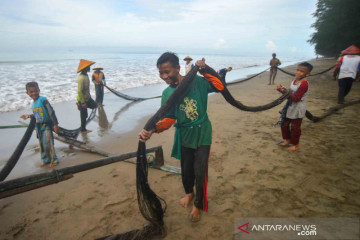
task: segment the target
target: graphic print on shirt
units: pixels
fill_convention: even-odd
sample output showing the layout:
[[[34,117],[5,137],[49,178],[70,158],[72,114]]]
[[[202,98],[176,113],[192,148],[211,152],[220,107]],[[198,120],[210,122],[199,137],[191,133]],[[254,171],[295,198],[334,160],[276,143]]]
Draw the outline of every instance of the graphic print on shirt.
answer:
[[[197,111],[197,101],[193,99],[191,99],[191,100],[187,97],[184,98],[185,105],[183,104],[180,105],[180,110],[184,111],[186,113],[186,117],[193,121],[198,119],[199,115]]]
[[[35,117],[37,123],[39,123],[43,122],[44,118],[44,115],[42,107],[37,107],[39,108],[33,108],[34,117]]]

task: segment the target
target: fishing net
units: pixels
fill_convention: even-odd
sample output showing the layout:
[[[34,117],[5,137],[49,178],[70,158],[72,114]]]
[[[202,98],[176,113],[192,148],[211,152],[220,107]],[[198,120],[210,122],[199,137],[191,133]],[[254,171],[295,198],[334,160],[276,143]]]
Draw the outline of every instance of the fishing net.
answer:
[[[305,116],[310,120],[313,122],[318,122],[331,115],[335,113],[341,109],[352,105],[359,104],[360,102],[360,100],[356,100],[347,103],[335,106],[330,108],[322,115],[318,117],[316,116],[314,116],[308,111],[307,110]]]
[[[31,137],[34,129],[35,127],[35,123],[36,121],[33,115],[31,115],[31,120],[29,125],[27,128],[25,133],[22,138],[17,147],[5,165],[2,169],[0,173],[0,181],[3,181],[10,173],[16,164],[22,153],[24,149]]]
[[[32,135],[32,133],[35,127],[35,119],[32,114],[31,116],[31,120],[29,125],[23,137],[19,143],[17,147],[3,168],[0,173],[0,181],[3,181],[10,173],[16,164],[22,153],[25,147],[30,139]],[[60,127],[59,128],[59,134],[57,135],[67,138],[71,138],[75,139],[78,135],[80,131],[80,128],[79,128],[72,130],[68,130],[64,128]],[[95,117],[96,113],[96,108],[91,110],[92,111],[86,122],[88,124]]]
[[[231,104],[233,106],[241,110],[246,111],[255,112],[267,110],[272,108],[278,105],[289,97],[291,93],[288,91],[282,95],[282,96],[270,103],[264,105],[258,106],[247,106],[243,104],[239,101],[234,98],[226,87],[223,88],[225,89],[221,91],[221,93],[227,102]],[[210,67],[206,65],[205,69],[203,71],[207,73],[220,79],[220,77],[215,70]]]
[[[268,68],[264,70],[265,71],[260,72],[257,74],[256,74],[244,79],[242,79],[235,81],[227,83],[226,84],[226,85],[230,85],[238,83],[244,82],[256,77],[270,69],[271,68]]]
[[[136,101],[148,100],[149,99],[160,98],[161,96],[150,97],[146,98],[139,98],[130,96],[115,90],[116,89],[113,89],[105,85],[105,87],[109,90],[114,94],[117,96],[127,100]]]
[[[58,135],[67,138],[77,138],[77,137],[80,132],[80,127],[76,129],[70,130],[60,127],[59,126],[59,131]],[[86,121],[86,125],[92,121],[96,115],[97,108],[93,108],[89,116]]]
[[[326,69],[323,71],[313,74],[310,75],[309,77],[310,77],[322,74],[329,71],[335,67],[336,67],[336,64],[332,66],[327,69]],[[291,76],[295,76],[295,74],[288,72],[287,71],[283,69],[278,67],[277,69],[282,72],[286,74]]]
[[[166,205],[165,201],[156,195],[154,191],[150,187],[148,181],[148,167],[145,150],[146,150],[146,146],[144,142],[139,141],[137,157],[136,178],[137,192],[139,209],[145,219],[151,223],[142,229],[135,230],[125,233],[99,238],[98,240],[106,239],[107,240],[117,239],[115,240],[130,239],[137,240],[144,239],[150,239],[155,236],[161,235],[165,235],[165,231],[163,218],[166,208]],[[145,125],[144,129],[148,131],[155,128],[156,123],[162,119],[168,111],[176,105],[187,93],[192,82],[195,77],[198,70],[198,66],[194,66],[191,70],[183,79],[166,101],[162,105],[158,111],[151,117]],[[240,106],[244,108],[244,106],[234,99],[225,87],[223,95],[228,102],[236,107]],[[205,71],[213,75],[218,76],[215,70],[207,66],[206,66]],[[253,110],[259,111],[257,107],[250,107]],[[165,206],[165,208],[162,207],[162,202]],[[249,107],[245,108],[245,109],[249,110]]]
[[[142,215],[150,223],[142,229],[134,230],[129,232],[96,239],[99,240],[125,240],[129,239],[133,240],[150,239],[155,236],[163,235],[163,237],[166,233],[164,226],[163,217],[166,210],[166,202],[158,196],[155,193],[150,187],[148,180],[148,165],[146,157],[146,143],[139,141],[138,146],[136,172],[136,176],[137,196],[139,208]],[[160,108],[148,121],[143,128],[148,131],[155,128],[156,123],[164,117],[166,113],[180,101],[187,93],[192,82],[196,75],[198,68],[196,65],[183,79],[173,92]]]
[[[319,116],[314,116],[312,113],[307,110],[305,114],[306,118],[313,122],[318,122],[331,115],[335,113],[339,110],[348,106],[355,105],[353,104],[358,104],[360,101],[358,100],[357,100],[345,104],[336,106],[331,108],[326,112],[322,115],[318,117]],[[310,75],[309,77],[310,77],[322,74],[329,71],[338,65],[336,65],[336,64],[320,72],[313,74]],[[278,68],[280,71],[286,74],[293,76],[295,76],[295,74],[290,73],[280,68]]]

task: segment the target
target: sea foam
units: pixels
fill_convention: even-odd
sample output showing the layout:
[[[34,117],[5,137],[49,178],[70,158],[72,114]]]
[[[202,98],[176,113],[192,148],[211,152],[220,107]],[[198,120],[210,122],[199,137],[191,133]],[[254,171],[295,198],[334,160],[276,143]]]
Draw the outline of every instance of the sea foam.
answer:
[[[78,75],[76,71],[79,63],[79,59],[69,59],[62,56],[58,58],[50,60],[3,61],[0,61],[0,71],[3,75],[0,79],[1,92],[0,101],[0,112],[20,110],[30,108],[32,101],[26,93],[25,86],[27,82],[34,81],[38,82],[41,91],[41,95],[47,97],[50,103],[57,103],[67,101],[76,101],[77,91],[77,79]],[[103,54],[100,56],[94,55],[94,57],[89,59],[95,61],[103,67],[106,80],[108,86],[119,91],[130,88],[134,88],[164,82],[160,79],[156,65],[158,54]],[[264,58],[228,56],[192,55],[193,59],[200,59],[204,56],[207,64],[218,70],[221,68],[232,66],[236,73],[246,72],[252,75],[251,68],[255,71],[266,69],[270,58]],[[183,56],[179,55],[181,67],[182,67],[181,73],[184,74],[184,65]],[[90,90],[94,99],[95,97],[95,91],[94,86],[91,82]],[[299,60],[290,58],[280,59],[284,62],[299,61]],[[234,76],[238,77],[241,75],[232,73],[227,76]],[[89,74],[90,81],[91,79],[92,70]],[[106,88],[104,92],[109,92]]]

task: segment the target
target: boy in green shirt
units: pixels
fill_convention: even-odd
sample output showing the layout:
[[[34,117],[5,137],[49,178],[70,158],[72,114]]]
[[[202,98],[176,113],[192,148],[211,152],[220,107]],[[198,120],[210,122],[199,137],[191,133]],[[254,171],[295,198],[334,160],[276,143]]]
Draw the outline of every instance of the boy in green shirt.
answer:
[[[194,205],[189,216],[191,221],[195,222],[200,220],[200,210],[207,211],[207,185],[208,161],[212,137],[212,130],[211,123],[207,115],[207,107],[208,93],[224,90],[223,84],[219,79],[208,74],[203,74],[205,78],[196,75],[191,85],[188,92],[180,102],[166,114],[165,118],[158,122],[155,129],[148,131],[144,129],[139,134],[143,142],[148,140],[154,132],[159,133],[169,128],[175,123],[176,130],[172,156],[181,160],[182,180],[186,195],[180,199],[180,204],[186,208],[195,196]],[[180,73],[179,59],[176,54],[170,52],[166,52],[160,56],[157,62],[157,66],[159,70],[160,77],[169,85],[162,93],[162,104],[164,103],[184,77]],[[205,67],[205,58],[196,62],[196,64],[201,69]],[[194,197],[194,185],[196,189],[196,194]]]

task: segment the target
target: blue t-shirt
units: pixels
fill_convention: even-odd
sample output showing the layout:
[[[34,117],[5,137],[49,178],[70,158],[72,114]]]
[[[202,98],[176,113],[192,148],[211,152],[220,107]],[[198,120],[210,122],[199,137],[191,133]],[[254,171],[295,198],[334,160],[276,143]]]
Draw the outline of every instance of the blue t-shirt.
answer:
[[[47,123],[47,124],[51,123],[51,121],[48,113],[44,105],[44,101],[47,101],[46,97],[40,96],[39,97],[34,103],[33,101],[32,107],[33,113],[36,120],[36,123],[41,124]]]

